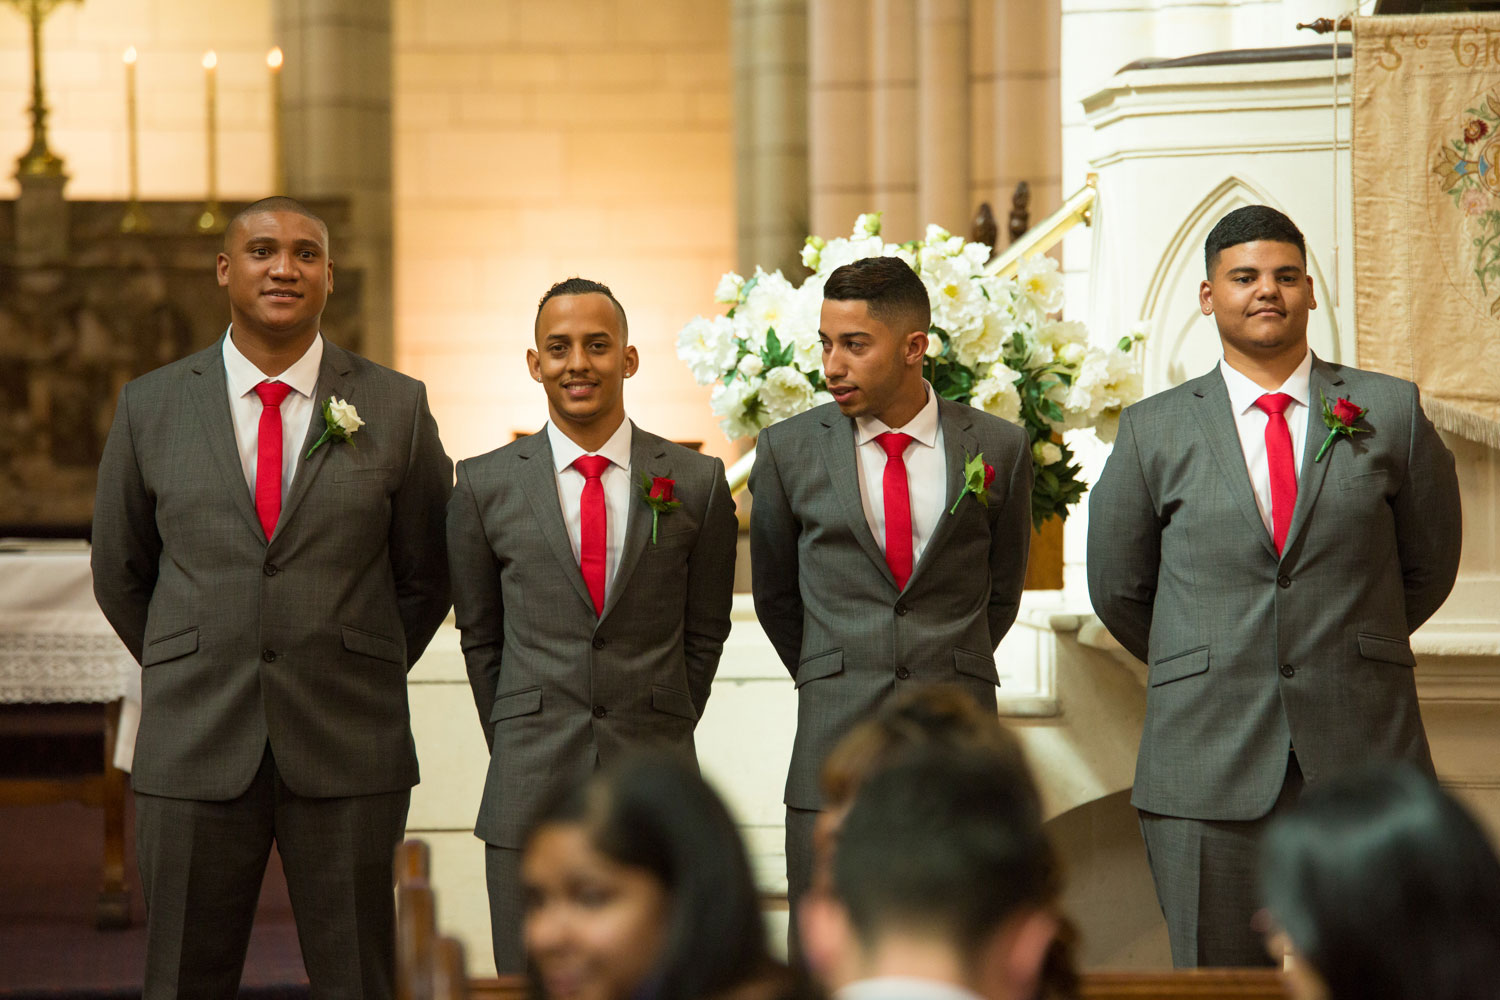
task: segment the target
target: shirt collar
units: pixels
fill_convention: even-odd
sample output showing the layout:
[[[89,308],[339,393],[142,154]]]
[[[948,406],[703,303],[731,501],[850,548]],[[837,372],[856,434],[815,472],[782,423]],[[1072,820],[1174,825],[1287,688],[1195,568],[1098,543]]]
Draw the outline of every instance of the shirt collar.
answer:
[[[873,440],[877,435],[895,430],[909,435],[917,442],[927,447],[935,447],[939,426],[937,396],[929,383],[924,378],[923,382],[926,393],[926,402],[916,415],[901,428],[891,428],[878,418],[866,416],[855,418],[856,428],[856,445],[861,446]]]
[[[834,1000],[910,1000],[914,997],[951,1000],[980,1000],[975,993],[959,985],[942,981],[909,976],[881,976],[851,982],[833,993]]]
[[[1266,391],[1245,375],[1234,368],[1225,359],[1221,359],[1220,370],[1230,397],[1233,412],[1237,414],[1246,413]],[[1312,355],[1310,348],[1297,367],[1276,391],[1289,395],[1296,402],[1304,406],[1310,405],[1310,376]]]
[[[553,458],[555,470],[559,473],[568,468],[577,458],[586,454],[595,454],[608,458],[614,465],[629,471],[632,440],[632,422],[627,418],[601,448],[594,452],[587,452],[569,437],[549,419],[546,428]]]
[[[271,379],[285,383],[302,396],[311,398],[316,390],[316,383],[323,353],[323,342],[320,332],[304,354],[285,371],[275,376],[267,376],[238,350],[228,330],[223,339],[223,358],[230,397],[237,399],[248,394],[260,383]]]

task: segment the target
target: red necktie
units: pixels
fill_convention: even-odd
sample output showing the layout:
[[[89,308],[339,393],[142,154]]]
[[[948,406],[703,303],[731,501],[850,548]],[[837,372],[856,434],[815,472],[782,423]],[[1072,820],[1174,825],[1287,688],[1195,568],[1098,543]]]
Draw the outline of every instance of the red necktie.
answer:
[[[256,511],[267,540],[271,539],[278,522],[282,501],[283,457],[283,429],[280,406],[292,389],[287,383],[266,381],[256,385],[254,390],[264,404],[258,425],[257,458],[254,498]]]
[[[912,530],[908,479],[903,454],[907,446],[915,439],[911,435],[895,432],[878,434],[874,439],[885,450],[887,457],[883,478],[883,489],[885,532],[885,558],[899,589],[904,589],[911,574],[913,565]]]
[[[604,491],[601,478],[602,474],[610,465],[610,459],[597,455],[582,455],[571,464],[585,477],[580,506],[581,525],[580,540],[580,570],[593,602],[597,617],[602,614],[605,595],[606,530],[607,520]]]
[[[1261,396],[1254,404],[1268,415],[1264,438],[1267,452],[1272,503],[1273,539],[1278,555],[1283,551],[1296,501],[1297,489],[1291,435],[1283,413],[1293,400],[1290,395],[1283,393],[1269,393]]]

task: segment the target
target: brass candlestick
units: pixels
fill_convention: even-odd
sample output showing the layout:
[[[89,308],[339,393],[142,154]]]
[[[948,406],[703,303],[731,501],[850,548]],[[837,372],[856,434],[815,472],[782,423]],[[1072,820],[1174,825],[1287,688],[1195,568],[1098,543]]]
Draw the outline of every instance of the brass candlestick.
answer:
[[[44,94],[41,34],[43,23],[63,0],[7,0],[29,19],[32,61],[32,146],[17,161],[18,175],[62,177],[64,172],[64,161],[48,148],[46,123],[48,115]]]
[[[136,76],[137,51],[133,45],[128,47],[123,56],[126,85],[126,116],[128,151],[128,203],[120,224],[120,230],[125,233],[144,232],[150,229],[149,218],[139,200],[139,177]]]
[[[202,63],[205,73],[207,164],[207,193],[204,208],[197,221],[196,228],[199,233],[219,233],[224,231],[227,222],[221,210],[217,196],[216,175],[217,171],[216,84],[217,55],[210,49],[203,58]]]
[[[281,133],[281,72],[284,59],[282,49],[278,46],[274,46],[267,55],[267,65],[270,75],[270,130],[272,181],[272,193],[282,195],[286,193],[285,172],[283,159]]]

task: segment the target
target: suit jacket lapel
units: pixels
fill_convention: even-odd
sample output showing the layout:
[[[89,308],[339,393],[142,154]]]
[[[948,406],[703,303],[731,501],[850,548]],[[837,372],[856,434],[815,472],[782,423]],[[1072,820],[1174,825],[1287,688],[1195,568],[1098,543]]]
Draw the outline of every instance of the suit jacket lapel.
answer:
[[[607,618],[627,586],[650,539],[652,527],[652,509],[639,495],[642,476],[670,478],[671,470],[667,461],[665,443],[661,438],[643,431],[632,423],[630,470],[630,499],[625,533],[618,566],[607,588],[606,602],[600,620]]]
[[[1221,475],[1236,503],[1273,558],[1278,558],[1272,537],[1266,529],[1255,500],[1228,393],[1222,375],[1217,368],[1194,382],[1191,390],[1197,398],[1196,413],[1204,434],[1218,462]]]
[[[1314,356],[1310,375],[1309,404],[1301,470],[1298,480],[1298,495],[1286,541],[1285,549],[1289,551],[1303,529],[1317,500],[1337,448],[1331,449],[1322,462],[1313,461],[1327,433],[1327,429],[1322,420],[1321,396],[1336,397],[1343,380],[1332,368]]]
[[[541,532],[565,576],[572,584],[586,606],[592,611],[593,600],[584,581],[563,519],[549,439],[545,426],[518,444],[518,478],[532,511],[534,522]]]
[[[949,514],[964,487],[963,469],[967,457],[979,454],[978,442],[972,433],[972,422],[960,406],[939,398],[939,417],[943,435],[943,444],[946,466],[946,487],[944,504],[933,532],[908,582],[908,589],[936,558],[935,553],[941,550],[957,519]]]
[[[191,369],[196,376],[191,383],[191,394],[202,423],[203,435],[238,510],[258,537],[265,541],[264,533],[253,505],[252,497],[239,456],[228,398],[227,378],[223,362],[222,337],[214,346],[199,353],[192,362]]]
[[[894,588],[895,580],[871,531],[863,509],[855,451],[854,419],[833,411],[824,421],[826,430],[822,436],[823,451],[833,492],[839,499],[853,534],[866,554]]]
[[[325,340],[323,353],[313,397],[313,410],[308,428],[298,454],[297,465],[290,491],[279,518],[277,532],[278,536],[284,531],[309,490],[314,479],[333,449],[344,445],[334,441],[325,442],[309,459],[307,452],[321,435],[326,425],[322,413],[322,401],[334,395],[348,402],[355,403],[355,387],[348,377],[353,367],[349,353]]]

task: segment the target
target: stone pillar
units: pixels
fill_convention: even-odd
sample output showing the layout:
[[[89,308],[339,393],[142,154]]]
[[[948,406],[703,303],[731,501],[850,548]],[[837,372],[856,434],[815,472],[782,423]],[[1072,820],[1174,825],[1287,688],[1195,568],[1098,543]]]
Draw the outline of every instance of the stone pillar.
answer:
[[[970,144],[970,0],[917,0],[917,204],[921,224],[937,223],[956,234],[967,234],[973,207],[969,204]]]
[[[919,217],[917,202],[918,115],[917,110],[917,0],[874,0],[872,7],[872,118],[870,143],[872,194],[870,209],[884,211],[883,232],[887,239],[898,242],[920,237],[926,221]]]
[[[809,0],[809,156],[811,232],[827,237],[846,236],[858,214],[876,207],[870,204],[870,181],[869,8],[866,0]]]
[[[285,160],[286,194],[301,198],[348,198],[351,221],[346,231],[331,233],[336,290],[339,264],[346,263],[363,271],[364,322],[359,352],[386,365],[394,362],[392,243],[392,21],[390,0],[274,0],[272,34],[285,55],[282,84],[283,104],[281,146]]]
[[[748,276],[758,264],[769,271],[779,268],[791,277],[801,273],[800,250],[809,228],[808,153],[808,31],[807,0],[733,0],[730,38],[734,63],[735,151],[737,234],[737,271]]]

